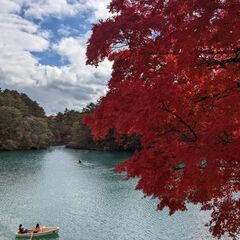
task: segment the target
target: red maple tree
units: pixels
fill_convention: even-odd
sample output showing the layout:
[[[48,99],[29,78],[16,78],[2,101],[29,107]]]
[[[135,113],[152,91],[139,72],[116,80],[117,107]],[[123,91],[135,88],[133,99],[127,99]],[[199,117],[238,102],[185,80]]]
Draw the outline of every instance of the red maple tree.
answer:
[[[96,65],[106,58],[113,61],[112,76],[108,84],[109,90],[106,96],[102,98],[100,106],[90,115],[85,117],[85,121],[92,129],[95,138],[104,138],[110,128],[115,128],[117,134],[138,134],[141,138],[142,149],[121,165],[117,167],[117,171],[126,171],[129,177],[140,177],[137,188],[141,190],[148,196],[159,198],[160,202],[157,208],[169,207],[171,215],[178,210],[186,210],[186,203],[201,204],[203,210],[212,210],[212,219],[209,224],[210,231],[215,236],[220,238],[225,233],[235,240],[240,232],[240,108],[240,0],[112,0],[109,8],[113,16],[106,20],[100,22],[94,26],[87,50],[88,64]]]

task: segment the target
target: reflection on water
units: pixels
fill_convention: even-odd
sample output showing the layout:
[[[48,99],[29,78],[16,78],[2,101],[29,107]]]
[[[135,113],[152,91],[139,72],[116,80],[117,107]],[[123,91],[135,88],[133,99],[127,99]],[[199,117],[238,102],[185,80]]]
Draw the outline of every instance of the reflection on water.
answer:
[[[130,240],[134,239],[141,240],[162,240],[213,239],[204,225],[208,220],[207,213],[197,211],[200,207],[189,205],[189,211],[182,213],[177,213],[169,218],[167,211],[159,212],[155,210],[157,201],[144,198],[142,193],[134,190],[135,180],[124,181],[122,176],[113,172],[114,165],[129,157],[129,153],[105,152],[73,150],[56,147],[49,150],[34,151],[0,152],[0,240],[15,239],[15,232],[20,222],[28,229],[36,224],[60,226],[59,236],[53,235],[47,238],[37,238],[43,240],[48,239],[71,240],[75,239],[80,240]],[[77,163],[80,158],[82,163]]]

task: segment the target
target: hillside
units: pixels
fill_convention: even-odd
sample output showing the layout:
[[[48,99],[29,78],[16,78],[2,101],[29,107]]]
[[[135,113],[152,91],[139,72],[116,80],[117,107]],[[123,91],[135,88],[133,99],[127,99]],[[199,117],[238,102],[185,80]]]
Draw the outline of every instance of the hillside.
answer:
[[[121,136],[121,143],[117,143],[116,138],[114,134],[114,130],[111,130],[106,138],[102,141],[94,141],[91,135],[91,131],[81,120],[85,113],[91,112],[96,106],[95,104],[91,103],[80,112],[66,109],[64,113],[59,113],[55,116],[46,116],[44,110],[37,102],[30,99],[26,94],[15,91],[0,89],[0,150],[34,149],[39,149],[46,148],[53,145],[65,145],[69,148],[103,150],[132,150],[140,147],[139,138],[133,137]]]
[[[44,112],[43,108],[39,106],[37,102],[33,101],[25,94],[21,94],[16,91],[4,90],[0,90],[0,149],[3,150],[30,149],[37,149],[46,148],[54,142],[54,137],[48,126],[48,122]]]

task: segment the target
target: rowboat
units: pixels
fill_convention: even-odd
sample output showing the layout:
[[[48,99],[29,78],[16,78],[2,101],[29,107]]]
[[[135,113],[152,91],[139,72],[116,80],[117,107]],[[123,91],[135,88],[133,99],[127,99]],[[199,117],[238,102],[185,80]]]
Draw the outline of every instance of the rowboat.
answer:
[[[20,238],[24,238],[37,237],[49,235],[54,233],[58,233],[59,229],[59,227],[42,227],[42,230],[36,233],[33,233],[33,229],[30,229],[28,233],[21,233],[17,232],[16,235],[16,237]]]

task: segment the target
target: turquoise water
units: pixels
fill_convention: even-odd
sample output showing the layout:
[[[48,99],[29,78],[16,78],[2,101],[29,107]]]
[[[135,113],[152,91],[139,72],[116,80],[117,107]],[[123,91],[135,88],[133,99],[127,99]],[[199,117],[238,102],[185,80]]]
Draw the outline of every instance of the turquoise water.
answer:
[[[158,201],[144,198],[141,192],[134,190],[135,180],[125,181],[122,176],[113,172],[114,166],[130,156],[130,153],[102,152],[82,150],[73,150],[57,147],[48,150],[34,151],[0,152],[0,240],[15,239],[15,232],[20,222],[28,228],[38,223],[45,225],[52,225],[60,227],[59,235],[55,235],[48,238],[37,238],[41,239],[78,240],[175,240],[186,240],[191,239],[200,240],[213,239],[204,224],[208,221],[208,215],[204,212],[199,212],[197,206],[189,206],[189,211],[182,213],[177,213],[169,218],[167,211],[160,212],[155,210]],[[83,164],[77,163],[80,158]]]

